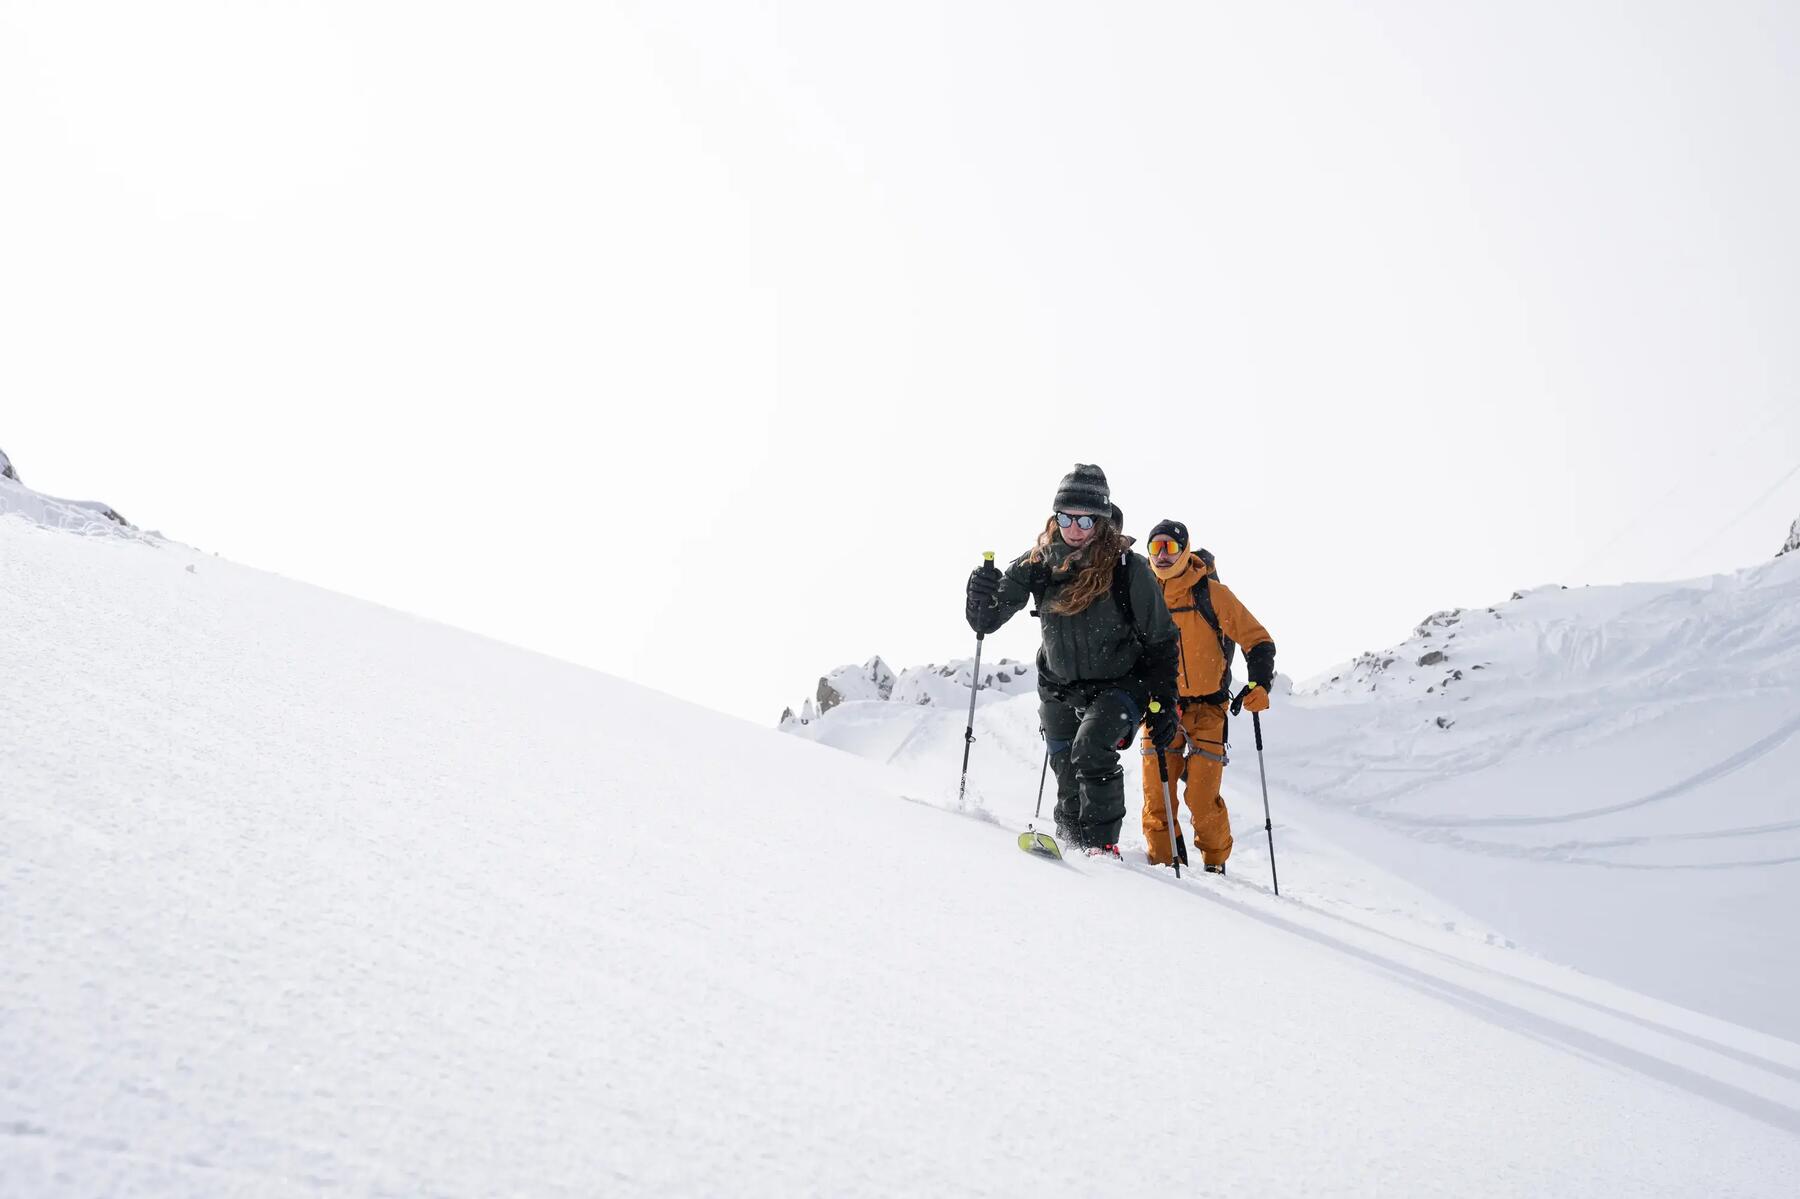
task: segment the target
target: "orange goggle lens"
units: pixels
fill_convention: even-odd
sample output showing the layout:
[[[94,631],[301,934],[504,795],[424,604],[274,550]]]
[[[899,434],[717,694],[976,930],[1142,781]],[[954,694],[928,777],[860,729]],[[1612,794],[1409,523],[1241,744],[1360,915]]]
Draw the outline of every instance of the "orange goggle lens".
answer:
[[[1165,554],[1173,556],[1182,553],[1182,546],[1176,540],[1164,538],[1159,538],[1150,540],[1148,547],[1151,554],[1156,555]]]

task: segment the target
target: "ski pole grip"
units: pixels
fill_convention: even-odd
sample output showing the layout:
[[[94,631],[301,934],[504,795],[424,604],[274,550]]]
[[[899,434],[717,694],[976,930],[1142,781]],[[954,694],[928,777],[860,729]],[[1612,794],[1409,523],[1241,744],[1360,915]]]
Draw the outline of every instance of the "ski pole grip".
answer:
[[[1255,744],[1257,749],[1260,754],[1263,749],[1263,744],[1260,723],[1260,713],[1253,712],[1253,725],[1255,737]]]
[[[1160,777],[1166,787],[1168,780],[1168,768],[1163,749],[1157,747],[1156,754]],[[1157,715],[1162,709],[1160,702],[1152,699],[1148,705],[1148,713]]]
[[[989,550],[983,552],[983,569],[994,569],[993,565],[995,558],[995,551]],[[979,647],[984,638],[984,634],[978,631],[975,636]]]

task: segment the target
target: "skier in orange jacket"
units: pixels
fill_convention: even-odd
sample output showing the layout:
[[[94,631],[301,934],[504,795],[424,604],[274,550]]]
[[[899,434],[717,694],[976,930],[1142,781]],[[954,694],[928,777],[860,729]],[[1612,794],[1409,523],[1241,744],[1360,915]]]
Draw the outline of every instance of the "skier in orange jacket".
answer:
[[[1275,646],[1270,635],[1228,587],[1217,579],[1211,553],[1191,547],[1188,530],[1180,521],[1164,520],[1153,528],[1146,549],[1180,635],[1181,653],[1179,669],[1180,721],[1184,736],[1162,753],[1169,779],[1190,811],[1195,839],[1207,871],[1222,874],[1233,845],[1228,811],[1219,790],[1226,761],[1227,709],[1232,698],[1231,657],[1242,646],[1249,682],[1243,693],[1243,707],[1253,712],[1267,711],[1274,672]],[[1146,735],[1140,748],[1144,758],[1142,823],[1151,863],[1168,864],[1172,860],[1171,831],[1167,826],[1162,778],[1156,764],[1156,750]],[[1187,860],[1177,818],[1174,853]]]

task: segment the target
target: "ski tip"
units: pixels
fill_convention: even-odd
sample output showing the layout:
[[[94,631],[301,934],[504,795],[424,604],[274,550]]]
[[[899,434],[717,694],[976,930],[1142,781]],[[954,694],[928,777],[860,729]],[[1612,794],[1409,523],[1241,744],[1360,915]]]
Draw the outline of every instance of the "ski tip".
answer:
[[[1056,860],[1061,860],[1062,854],[1054,839],[1046,834],[1028,830],[1019,835],[1017,842],[1020,849],[1028,853]]]

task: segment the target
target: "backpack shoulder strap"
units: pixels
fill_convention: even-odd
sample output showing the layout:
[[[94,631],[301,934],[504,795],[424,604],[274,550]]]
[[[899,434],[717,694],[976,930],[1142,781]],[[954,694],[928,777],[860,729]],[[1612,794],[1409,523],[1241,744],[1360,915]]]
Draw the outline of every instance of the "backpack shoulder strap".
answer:
[[[1131,556],[1128,550],[1121,554],[1120,559],[1113,571],[1111,585],[1111,593],[1127,628],[1141,641],[1143,636],[1137,628],[1130,594],[1131,584],[1130,576]]]
[[[1192,592],[1194,610],[1198,612],[1221,641],[1222,648],[1226,640],[1210,594],[1210,575],[1202,577],[1193,587]]]
[[[1236,643],[1224,633],[1212,601],[1210,585],[1211,574],[1201,579],[1194,589],[1195,606],[1215,634],[1224,664],[1221,691],[1229,691],[1232,686],[1232,670],[1237,649]]]
[[[1222,651],[1229,654],[1232,643],[1224,634],[1210,594],[1210,583],[1217,575],[1214,555],[1204,548],[1195,548],[1194,553],[1209,568],[1192,589],[1193,607],[1203,618],[1219,640]]]
[[[1029,615],[1034,618],[1040,617],[1044,596],[1050,583],[1048,567],[1043,562],[1031,563],[1029,588],[1032,599]]]

